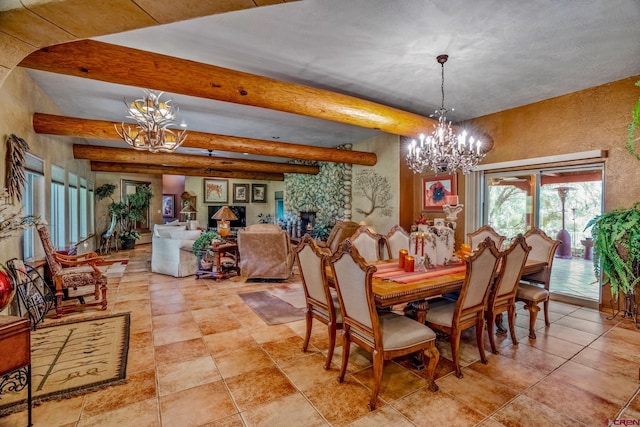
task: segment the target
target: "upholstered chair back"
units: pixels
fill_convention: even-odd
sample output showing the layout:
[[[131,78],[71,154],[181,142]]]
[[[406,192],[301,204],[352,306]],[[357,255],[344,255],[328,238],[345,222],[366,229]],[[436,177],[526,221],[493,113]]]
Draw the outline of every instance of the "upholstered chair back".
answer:
[[[296,249],[296,258],[299,270],[305,290],[310,298],[314,300],[319,301],[328,306],[330,303],[327,298],[327,293],[322,278],[322,253],[311,238],[307,239],[306,236]]]
[[[366,262],[373,262],[380,259],[380,236],[377,234],[370,231],[368,227],[364,226],[360,226],[356,232],[352,236],[348,238]]]
[[[400,225],[394,225],[390,230],[384,238],[386,253],[385,255],[387,259],[398,258],[399,256],[399,251],[402,249],[409,250],[409,235]]]
[[[496,283],[495,296],[498,299],[505,296],[510,296],[515,297],[515,293],[527,259],[531,249],[527,244],[523,235],[519,234],[513,241],[509,247],[503,252],[503,256],[499,281]]]
[[[61,264],[57,260],[55,256],[56,251],[52,243],[49,230],[45,225],[39,225],[37,229],[45,254],[46,259],[48,264],[51,271],[52,277],[59,273],[62,269]]]
[[[546,261],[547,263],[546,267],[539,272],[528,275],[523,278],[524,280],[542,284],[544,284],[546,289],[548,289],[555,252],[560,241],[551,238],[538,228],[533,228],[525,234],[526,243],[532,248],[528,255],[529,259],[540,261]]]
[[[500,254],[492,240],[488,238],[478,246],[477,253],[467,259],[467,273],[458,302],[460,304],[463,311],[475,307],[485,307],[489,290],[494,278],[500,257]]]
[[[330,233],[326,241],[326,245],[332,253],[336,251],[339,244],[343,242],[346,239],[350,237],[357,231],[360,226],[358,223],[351,221],[342,221],[335,224]]]
[[[501,249],[502,244],[507,237],[499,235],[490,225],[484,225],[472,233],[468,233],[469,241],[472,250],[476,250],[478,245],[482,242],[488,237],[490,237],[498,249]]]

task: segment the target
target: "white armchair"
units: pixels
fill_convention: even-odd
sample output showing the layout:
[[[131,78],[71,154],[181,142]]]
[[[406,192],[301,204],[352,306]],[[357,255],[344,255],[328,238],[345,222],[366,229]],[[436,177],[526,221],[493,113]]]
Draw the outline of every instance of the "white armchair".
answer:
[[[152,252],[151,269],[153,273],[169,275],[176,277],[183,277],[195,274],[198,268],[197,259],[192,250],[193,243],[201,234],[201,230],[186,230],[184,225],[165,226],[155,225],[152,240]]]

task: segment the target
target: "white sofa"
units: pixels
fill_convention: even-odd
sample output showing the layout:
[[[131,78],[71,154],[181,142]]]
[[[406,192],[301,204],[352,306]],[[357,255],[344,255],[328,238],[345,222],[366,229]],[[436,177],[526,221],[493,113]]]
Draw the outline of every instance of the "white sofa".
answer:
[[[185,225],[181,224],[173,225],[163,225],[155,224],[152,239],[152,248],[151,271],[157,273],[179,277],[183,277],[195,274],[198,267],[196,257],[192,251],[193,242],[199,237],[202,232],[201,230],[187,230]]]

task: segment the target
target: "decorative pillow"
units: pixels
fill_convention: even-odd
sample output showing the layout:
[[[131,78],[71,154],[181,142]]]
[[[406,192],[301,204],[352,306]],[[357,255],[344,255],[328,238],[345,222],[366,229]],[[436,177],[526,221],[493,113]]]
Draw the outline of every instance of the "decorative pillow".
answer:
[[[200,236],[201,232],[200,230],[173,230],[169,231],[169,237],[173,239],[188,240],[194,240],[198,238]]]
[[[154,227],[154,233],[156,237],[170,237],[170,233],[174,231],[182,231],[186,230],[186,226],[184,225],[161,225],[155,224]]]
[[[169,222],[168,222],[163,225],[167,225],[174,226],[179,225],[179,221],[177,218],[176,220]]]

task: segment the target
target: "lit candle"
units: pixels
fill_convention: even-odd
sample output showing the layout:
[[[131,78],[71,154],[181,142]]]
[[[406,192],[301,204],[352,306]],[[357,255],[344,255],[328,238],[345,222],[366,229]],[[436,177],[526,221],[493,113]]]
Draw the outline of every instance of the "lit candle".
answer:
[[[425,235],[426,234],[422,233],[421,238],[421,256],[424,256],[424,249],[425,239]]]
[[[408,250],[404,249],[401,249],[399,252],[399,266],[400,268],[404,268],[405,262],[405,260],[408,255]]]
[[[404,270],[406,272],[413,272],[414,270],[414,257],[412,256],[407,256],[405,257]]]

